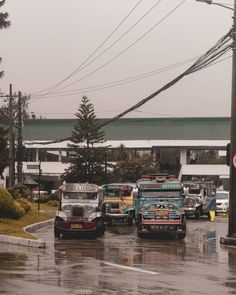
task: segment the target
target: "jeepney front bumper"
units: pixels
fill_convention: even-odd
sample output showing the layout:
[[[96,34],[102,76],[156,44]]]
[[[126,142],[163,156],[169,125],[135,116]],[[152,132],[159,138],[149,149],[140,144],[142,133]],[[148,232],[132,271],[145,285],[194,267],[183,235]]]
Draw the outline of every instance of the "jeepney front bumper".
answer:
[[[88,232],[92,232],[96,230],[97,228],[97,224],[95,220],[91,221],[91,222],[80,219],[76,220],[75,219],[71,220],[65,220],[57,216],[55,219],[55,226],[59,232],[60,231],[62,233],[71,233]]]
[[[140,226],[139,230],[142,232],[151,232],[172,233],[185,232],[185,228],[181,220],[171,220],[161,221],[143,220],[141,225]]]

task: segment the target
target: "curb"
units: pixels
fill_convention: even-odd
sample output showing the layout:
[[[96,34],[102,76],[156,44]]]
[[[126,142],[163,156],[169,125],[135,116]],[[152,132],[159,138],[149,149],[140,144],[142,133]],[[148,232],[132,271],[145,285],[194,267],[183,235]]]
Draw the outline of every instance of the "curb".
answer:
[[[36,240],[25,238],[11,236],[5,235],[0,235],[0,243],[7,243],[16,245],[32,247],[39,248],[46,248],[46,243],[41,239],[36,239]],[[54,223],[54,218],[45,221],[29,225],[23,228],[24,231],[33,234],[36,238],[36,235],[32,233],[40,229],[48,226]]]

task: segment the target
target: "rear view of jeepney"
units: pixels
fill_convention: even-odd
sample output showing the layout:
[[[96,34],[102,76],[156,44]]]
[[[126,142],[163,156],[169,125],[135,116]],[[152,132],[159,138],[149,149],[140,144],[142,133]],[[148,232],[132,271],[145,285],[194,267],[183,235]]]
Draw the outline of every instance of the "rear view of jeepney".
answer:
[[[102,186],[104,190],[103,209],[105,214],[105,220],[108,225],[111,225],[113,221],[116,221],[126,223],[129,225],[133,225],[134,215],[134,207],[133,190],[136,184],[130,183],[109,183],[111,184],[106,184]]]
[[[186,234],[186,222],[183,208],[182,185],[178,180],[169,180],[167,179],[160,182],[154,180],[146,181],[141,181],[138,185],[138,189],[136,199],[136,215],[137,233],[140,238],[149,233],[173,235],[179,239],[184,239]]]
[[[97,237],[103,235],[105,229],[102,212],[100,211],[103,194],[102,189],[98,186],[94,184],[86,183],[64,183],[60,189],[61,193],[60,208],[56,215],[54,225],[54,234],[56,238],[60,238],[62,234],[63,235],[80,235],[86,233],[92,234]]]

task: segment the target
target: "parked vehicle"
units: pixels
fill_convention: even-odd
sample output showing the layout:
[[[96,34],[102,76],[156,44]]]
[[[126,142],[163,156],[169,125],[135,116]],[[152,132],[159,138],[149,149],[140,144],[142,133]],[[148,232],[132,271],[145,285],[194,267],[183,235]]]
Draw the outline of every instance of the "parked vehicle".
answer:
[[[133,189],[135,188],[136,184],[132,183],[110,183],[102,186],[104,193],[103,206],[103,210],[105,213],[105,220],[108,225],[112,225],[113,221],[116,221],[126,223],[129,225],[133,224],[135,213],[133,193]]]
[[[227,191],[216,191],[216,214],[218,214],[227,213],[229,210],[229,192]]]
[[[190,181],[188,182],[184,182],[183,184],[184,196],[184,211],[186,218],[192,218],[199,219],[201,216],[210,214],[209,213],[208,206],[210,195],[211,197],[211,192],[215,190],[215,185],[211,182]]]
[[[156,176],[155,180],[147,180],[141,179],[137,184],[137,195],[135,196],[136,212],[137,235],[141,237],[149,233],[164,233],[173,235],[179,239],[184,239],[186,234],[186,225],[183,207],[183,197],[182,193],[183,191],[181,182],[174,178],[163,178],[163,175],[160,181]]]
[[[102,211],[101,210],[101,205],[103,196],[103,192],[102,188],[94,184],[86,183],[64,183],[60,189],[61,193],[60,208],[56,215],[54,225],[54,234],[56,238],[60,238],[62,234],[63,235],[80,235],[84,233],[89,233],[94,235],[97,237],[103,235],[105,229]]]

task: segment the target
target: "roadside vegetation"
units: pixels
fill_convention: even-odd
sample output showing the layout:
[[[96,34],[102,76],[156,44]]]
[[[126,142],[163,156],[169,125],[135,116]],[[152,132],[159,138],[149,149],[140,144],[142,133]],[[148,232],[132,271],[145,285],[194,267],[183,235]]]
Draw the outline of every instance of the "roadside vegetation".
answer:
[[[20,237],[25,238],[35,239],[37,238],[33,235],[24,231],[23,228],[28,225],[39,222],[45,221],[53,218],[53,213],[45,213],[54,211],[58,208],[49,204],[40,204],[40,210],[44,211],[46,212],[38,212],[38,204],[29,201],[25,192],[26,189],[22,186],[23,187],[19,187],[12,188],[11,193],[7,189],[0,188],[0,234]]]

